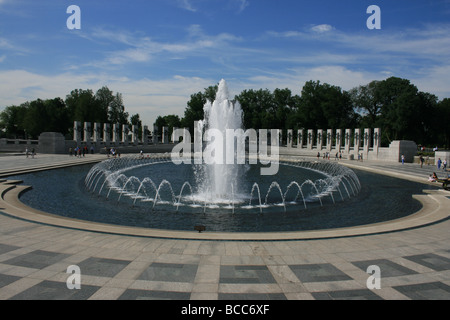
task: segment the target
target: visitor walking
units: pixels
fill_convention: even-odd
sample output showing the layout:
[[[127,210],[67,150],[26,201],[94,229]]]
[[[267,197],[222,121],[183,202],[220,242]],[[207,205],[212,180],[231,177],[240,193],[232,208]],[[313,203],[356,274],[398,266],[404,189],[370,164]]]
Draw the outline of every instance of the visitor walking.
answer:
[[[446,171],[447,164],[447,160],[445,159],[444,158],[443,165],[443,171]]]
[[[424,163],[424,159],[422,155],[420,157],[420,163],[422,169]]]
[[[442,160],[439,158],[437,162],[437,166],[438,170],[441,168]]]
[[[405,160],[405,156],[403,155],[402,154],[401,159],[402,165],[404,165]]]

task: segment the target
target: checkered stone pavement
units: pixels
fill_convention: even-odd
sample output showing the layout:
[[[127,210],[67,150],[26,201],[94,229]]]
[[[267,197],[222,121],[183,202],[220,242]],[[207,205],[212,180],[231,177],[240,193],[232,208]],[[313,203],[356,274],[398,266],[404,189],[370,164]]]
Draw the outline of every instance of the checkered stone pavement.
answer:
[[[85,300],[89,299],[122,300],[148,299],[161,300],[239,300],[362,299],[450,299],[450,251],[448,247],[448,233],[449,221],[434,226],[384,235],[308,241],[272,241],[263,242],[199,241],[160,239],[103,234],[35,224],[0,215],[0,299],[25,300],[32,299]],[[379,266],[381,273],[381,289],[369,289],[367,268],[373,265]],[[81,273],[81,289],[68,289],[67,282],[71,275],[66,269],[72,265],[79,266]]]

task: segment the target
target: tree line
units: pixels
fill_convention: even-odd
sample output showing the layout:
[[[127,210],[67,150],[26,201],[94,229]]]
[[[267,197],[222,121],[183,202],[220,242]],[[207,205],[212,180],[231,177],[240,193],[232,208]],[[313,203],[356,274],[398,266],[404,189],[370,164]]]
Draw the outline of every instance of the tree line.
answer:
[[[381,145],[387,145],[394,140],[414,140],[417,144],[431,147],[450,148],[450,98],[439,100],[435,95],[421,91],[407,79],[392,77],[385,80],[371,82],[346,91],[337,86],[312,80],[305,83],[299,94],[293,94],[290,89],[274,89],[244,90],[232,99],[240,104],[243,110],[243,123],[245,129],[315,129],[382,128]],[[16,106],[8,106],[0,114],[0,136],[11,138],[36,138],[43,132],[60,132],[71,137],[74,121],[124,124],[135,125],[142,129],[139,113],[131,116],[125,111],[122,94],[113,92],[106,87],[102,87],[95,93],[91,90],[76,89],[66,96],[65,100],[58,98],[46,100],[39,99]],[[170,135],[174,127],[190,128],[192,134],[194,122],[204,118],[203,108],[207,101],[214,101],[218,88],[217,84],[191,95],[181,119],[178,115],[159,116],[154,123],[160,128],[168,126]]]
[[[8,138],[37,139],[42,132],[59,132],[67,136],[71,137],[73,133],[73,127],[74,121],[86,122],[111,123],[134,125],[142,126],[139,113],[131,116],[126,112],[121,93],[115,93],[105,86],[95,92],[90,89],[76,89],[66,96],[65,100],[58,98],[43,100],[39,99],[17,105],[7,106],[0,114],[0,136]]]
[[[307,81],[301,91],[300,95],[293,94],[290,89],[276,89],[272,91],[266,89],[252,90],[244,90],[233,99],[240,103],[244,113],[243,124],[246,129],[295,129],[329,129],[362,128],[382,128],[381,143],[387,146],[392,140],[413,140],[419,145],[431,147],[438,146],[442,148],[450,148],[450,99],[446,98],[440,101],[435,95],[419,91],[417,87],[408,80],[395,77],[391,77],[385,80],[371,82],[346,91],[339,87],[318,81]],[[187,104],[184,114],[184,118],[178,120],[175,127],[189,127],[192,133],[194,121],[203,119],[203,107],[207,100],[214,101],[218,86],[216,85],[204,89],[204,91],[193,94]],[[166,117],[159,117],[159,123],[170,127],[170,122],[164,122]]]

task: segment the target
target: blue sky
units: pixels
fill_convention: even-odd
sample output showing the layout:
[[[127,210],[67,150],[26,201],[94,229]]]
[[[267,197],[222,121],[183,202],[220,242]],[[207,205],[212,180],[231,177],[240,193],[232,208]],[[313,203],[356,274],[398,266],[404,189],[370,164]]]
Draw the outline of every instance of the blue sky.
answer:
[[[318,80],[347,89],[392,76],[407,78],[421,90],[435,94],[441,99],[450,96],[450,0],[343,0],[339,1],[325,0],[308,1],[292,0],[27,0],[0,0],[0,111],[6,106],[40,98],[64,97],[74,89],[91,89],[95,91],[105,85],[115,92],[122,93],[126,109],[131,114],[139,113],[145,124],[151,125],[158,115],[176,114],[182,116],[191,94],[198,92],[225,79],[233,96],[245,89],[261,89],[290,88],[294,94],[300,94],[305,81]],[[81,8],[81,30],[69,30],[65,24],[70,15],[66,11],[71,4]],[[366,11],[371,4],[381,8],[381,30],[369,30],[365,24],[370,15]]]

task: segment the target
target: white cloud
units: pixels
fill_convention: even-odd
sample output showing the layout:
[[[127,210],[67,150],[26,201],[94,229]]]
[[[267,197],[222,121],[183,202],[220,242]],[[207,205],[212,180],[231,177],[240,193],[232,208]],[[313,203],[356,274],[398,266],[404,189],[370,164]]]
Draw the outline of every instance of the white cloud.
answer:
[[[149,125],[153,124],[157,116],[162,115],[176,114],[182,117],[191,94],[202,91],[207,87],[216,83],[220,80],[203,79],[196,77],[188,77],[176,76],[162,80],[146,79],[132,79],[125,77],[118,77],[108,74],[86,74],[64,73],[53,75],[42,75],[23,70],[11,70],[7,71],[0,71],[0,111],[5,106],[16,105],[39,98],[44,99],[51,99],[57,97],[65,98],[73,89],[92,89],[94,92],[104,86],[108,86],[111,91],[122,93],[126,110],[130,115],[139,113],[144,123]]]
[[[195,12],[197,11],[197,9],[193,7],[193,5],[190,0],[177,0],[179,7],[188,11]]]
[[[236,0],[238,4],[238,13],[242,13],[250,4],[248,0]]]
[[[316,25],[311,27],[310,30],[317,33],[323,33],[328,32],[334,29],[335,28],[330,25],[326,24],[322,24],[320,25]]]
[[[107,46],[109,44],[120,44],[123,48],[112,51],[104,51],[105,56],[103,61],[95,61],[85,64],[91,66],[100,66],[121,65],[131,63],[139,63],[151,61],[155,57],[159,57],[161,60],[186,58],[191,55],[208,57],[208,59],[216,57],[209,50],[224,52],[231,47],[233,43],[240,42],[241,38],[228,33],[222,33],[215,35],[209,35],[205,33],[199,25],[191,25],[186,30],[186,38],[171,42],[156,41],[144,34],[134,34],[124,30],[117,31],[102,29],[97,29],[89,35],[83,35],[81,36],[94,42],[108,42],[101,45]]]

